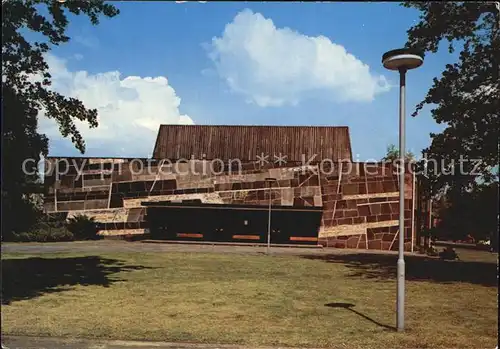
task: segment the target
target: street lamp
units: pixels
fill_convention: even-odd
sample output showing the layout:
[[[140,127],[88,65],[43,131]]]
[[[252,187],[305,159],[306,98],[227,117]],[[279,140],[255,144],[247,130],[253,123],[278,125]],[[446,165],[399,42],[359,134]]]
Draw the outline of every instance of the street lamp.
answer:
[[[391,70],[398,70],[400,75],[400,92],[399,115],[399,157],[401,169],[399,175],[399,242],[397,268],[397,331],[404,331],[404,311],[405,289],[405,273],[404,250],[404,205],[405,151],[405,82],[406,72],[411,69],[417,68],[423,64],[423,55],[411,49],[396,49],[384,53],[382,57],[382,63],[385,68]]]
[[[268,219],[268,224],[267,241],[267,245],[266,252],[268,255],[270,251],[270,247],[271,227],[271,214],[272,192],[271,187],[272,183],[277,181],[277,179],[275,178],[267,177],[269,178],[265,178],[265,182],[269,185],[269,200]]]

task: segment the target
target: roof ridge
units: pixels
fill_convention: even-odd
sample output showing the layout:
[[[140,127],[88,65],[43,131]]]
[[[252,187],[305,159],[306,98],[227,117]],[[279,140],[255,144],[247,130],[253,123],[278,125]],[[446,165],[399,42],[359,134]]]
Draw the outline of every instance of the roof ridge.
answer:
[[[187,127],[288,127],[293,128],[291,127],[300,128],[350,128],[345,125],[334,126],[326,125],[246,125],[224,124],[216,124],[218,125],[210,124],[194,124],[196,125],[190,124],[160,124],[160,127],[168,126]]]

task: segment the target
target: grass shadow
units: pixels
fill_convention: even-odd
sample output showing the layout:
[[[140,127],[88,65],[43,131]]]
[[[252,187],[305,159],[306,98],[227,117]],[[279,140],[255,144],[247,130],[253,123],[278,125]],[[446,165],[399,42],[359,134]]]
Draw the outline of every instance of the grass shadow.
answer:
[[[57,258],[41,258],[37,257],[17,259],[8,259],[2,260],[2,304],[9,304],[13,301],[29,299],[37,297],[47,293],[60,292],[66,290],[75,285],[94,285],[108,287],[111,283],[123,280],[111,276],[119,272],[146,269],[150,267],[126,265],[118,260],[101,258],[97,256],[87,256],[85,257]]]
[[[405,256],[405,267],[406,280],[421,281],[430,281],[442,283],[463,282],[488,286],[498,286],[497,275],[497,264],[493,263],[472,261],[449,261],[433,258],[417,256]],[[392,255],[361,253],[354,253],[352,254],[305,255],[301,258],[317,260],[322,260],[329,263],[338,263],[346,265],[352,272],[347,277],[364,277],[376,279],[396,279],[396,269],[397,255]]]
[[[333,303],[329,303],[325,304],[326,307],[335,308],[345,309],[371,322],[376,325],[381,327],[387,330],[395,331],[396,329],[395,327],[383,324],[364,314],[354,309],[353,309],[355,305],[351,303],[339,303],[335,302]]]

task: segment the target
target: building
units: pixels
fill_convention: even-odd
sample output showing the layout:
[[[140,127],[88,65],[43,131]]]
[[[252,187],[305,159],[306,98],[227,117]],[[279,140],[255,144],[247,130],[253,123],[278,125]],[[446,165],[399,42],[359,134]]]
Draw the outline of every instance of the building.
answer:
[[[271,241],[277,243],[306,243],[337,247],[381,249],[397,249],[399,208],[398,177],[392,164],[353,162],[348,127],[255,126],[161,125],[154,147],[152,159],[100,158],[47,158],[45,173],[45,209],[47,213],[69,217],[80,214],[94,217],[99,222],[100,234],[106,236],[120,236],[149,233],[156,238],[191,240],[266,242],[269,208],[271,204]],[[405,187],[405,247],[410,250],[415,239],[414,226],[414,176],[407,172]]]

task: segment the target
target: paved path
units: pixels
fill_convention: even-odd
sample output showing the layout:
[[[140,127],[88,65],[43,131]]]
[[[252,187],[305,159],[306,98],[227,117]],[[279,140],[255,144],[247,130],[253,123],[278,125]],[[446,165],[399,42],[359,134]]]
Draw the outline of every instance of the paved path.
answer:
[[[114,240],[103,240],[99,241],[77,242],[41,243],[2,243],[1,248],[2,253],[23,253],[27,254],[32,253],[81,252],[89,253],[96,252],[188,252],[190,253],[197,252],[229,253],[246,254],[263,254],[267,252],[265,247],[256,246],[206,245],[182,244],[169,244],[117,241]],[[397,251],[383,251],[359,249],[361,250],[328,248],[286,247],[271,247],[271,254],[296,255],[320,255],[362,253],[385,254],[397,254]]]
[[[2,348],[15,349],[105,349],[193,349],[272,349],[263,347],[255,348],[246,347],[239,345],[223,345],[203,344],[181,343],[159,342],[130,341],[106,340],[63,339],[62,338],[42,337],[2,336]],[[286,349],[282,347],[281,349]]]

